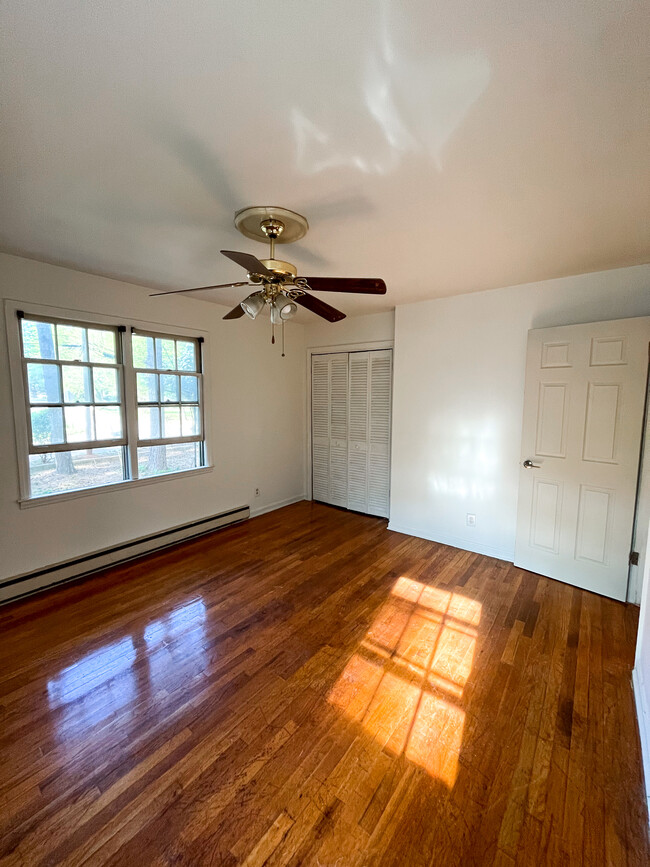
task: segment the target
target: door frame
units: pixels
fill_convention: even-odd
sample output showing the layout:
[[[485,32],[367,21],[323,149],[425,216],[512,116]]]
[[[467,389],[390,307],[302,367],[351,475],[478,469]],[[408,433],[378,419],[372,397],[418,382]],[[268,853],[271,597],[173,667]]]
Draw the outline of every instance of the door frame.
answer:
[[[646,392],[638,469],[634,519],[630,550],[640,555],[638,564],[630,564],[628,570],[628,580],[626,601],[640,606],[648,535],[648,529],[647,524],[650,513],[650,342],[648,348],[648,370],[646,382]]]
[[[317,355],[328,355],[342,353],[382,350],[394,350],[394,340],[380,340],[350,343],[334,344],[322,346],[311,346],[306,348],[306,402],[304,415],[306,436],[305,440],[306,468],[305,491],[305,499],[313,501],[312,490],[312,436],[311,413],[311,403],[312,395],[311,384],[312,356]],[[392,429],[392,411],[391,413],[391,431]],[[393,372],[394,370],[394,355],[393,357]]]

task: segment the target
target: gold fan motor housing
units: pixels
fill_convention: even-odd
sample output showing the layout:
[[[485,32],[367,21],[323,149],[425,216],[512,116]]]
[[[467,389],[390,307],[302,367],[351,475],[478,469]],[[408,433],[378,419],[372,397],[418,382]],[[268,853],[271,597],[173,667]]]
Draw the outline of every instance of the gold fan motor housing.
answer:
[[[296,266],[289,262],[275,259],[259,259],[267,268],[280,276],[297,276],[297,270]]]

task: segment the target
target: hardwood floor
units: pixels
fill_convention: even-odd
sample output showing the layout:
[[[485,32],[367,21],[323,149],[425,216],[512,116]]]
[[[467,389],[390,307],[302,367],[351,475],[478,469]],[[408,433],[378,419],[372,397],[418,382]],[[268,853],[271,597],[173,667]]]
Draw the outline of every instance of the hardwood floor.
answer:
[[[388,531],[384,521],[309,503],[301,503],[0,610],[1,865],[339,865],[444,865],[563,865],[648,865],[650,861],[638,739],[630,680],[636,625],[636,610],[494,560]]]

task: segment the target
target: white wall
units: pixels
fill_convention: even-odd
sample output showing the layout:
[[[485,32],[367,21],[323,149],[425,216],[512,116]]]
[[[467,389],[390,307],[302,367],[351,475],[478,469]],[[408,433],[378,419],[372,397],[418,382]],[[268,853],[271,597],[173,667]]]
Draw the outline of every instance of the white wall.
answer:
[[[5,329],[1,322],[0,405],[0,580],[130,539],[249,503],[254,513],[304,497],[304,410],[305,398],[304,328],[293,323],[287,327],[286,358],[282,358],[278,345],[270,346],[268,320],[221,321],[226,308],[198,300],[177,297],[151,298],[142,287],[0,253],[0,296],[21,301],[27,308],[29,302],[156,323],[173,330],[174,325],[208,332],[210,369],[205,372],[210,390],[208,409],[211,415],[213,471],[193,477],[168,478],[149,485],[96,493],[75,499],[24,509],[19,508],[16,450]],[[260,487],[261,497],[254,498],[254,488]]]
[[[328,323],[314,317],[313,322],[305,326],[305,344],[307,348],[324,347],[332,347],[332,351],[336,351],[335,347],[361,343],[371,343],[381,341],[392,341],[394,337],[395,323],[395,316],[394,311],[361,316],[349,317],[336,323]],[[331,301],[336,307],[336,300]]]
[[[650,266],[638,266],[402,306],[396,309],[391,504],[390,528],[510,560],[514,554],[526,345],[528,329],[650,314]],[[466,526],[466,513],[476,514],[476,527]]]
[[[643,588],[637,638],[637,647],[633,680],[643,758],[646,792],[648,799],[648,808],[650,814],[650,529],[646,523],[646,535],[647,543],[645,553],[645,565],[643,575]],[[646,510],[650,505],[650,495],[645,502]]]

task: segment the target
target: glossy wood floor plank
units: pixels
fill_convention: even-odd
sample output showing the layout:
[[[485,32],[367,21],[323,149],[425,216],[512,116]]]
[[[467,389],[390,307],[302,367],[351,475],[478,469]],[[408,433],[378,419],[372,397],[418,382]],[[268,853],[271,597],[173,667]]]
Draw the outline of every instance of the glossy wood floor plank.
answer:
[[[389,532],[384,521],[309,503],[300,503],[0,610],[2,641],[0,645],[0,865],[202,865],[384,867],[566,865],[646,865],[650,860],[639,746],[630,681],[637,610],[476,554]]]

